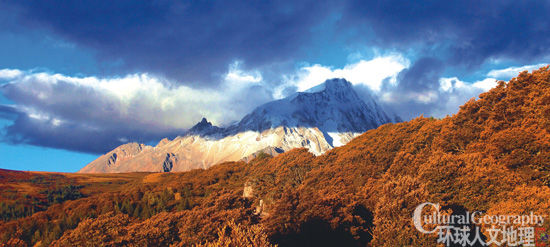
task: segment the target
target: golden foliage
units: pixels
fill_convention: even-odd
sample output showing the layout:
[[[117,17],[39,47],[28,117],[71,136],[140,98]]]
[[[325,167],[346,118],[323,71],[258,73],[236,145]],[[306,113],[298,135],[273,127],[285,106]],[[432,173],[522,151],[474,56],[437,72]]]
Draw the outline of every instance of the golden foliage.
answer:
[[[278,245],[273,245],[269,242],[267,234],[264,231],[261,225],[257,225],[247,226],[240,224],[238,224],[233,221],[230,221],[222,226],[224,227],[218,229],[218,238],[214,241],[208,242],[201,244],[196,245],[196,247],[271,247],[275,247]]]

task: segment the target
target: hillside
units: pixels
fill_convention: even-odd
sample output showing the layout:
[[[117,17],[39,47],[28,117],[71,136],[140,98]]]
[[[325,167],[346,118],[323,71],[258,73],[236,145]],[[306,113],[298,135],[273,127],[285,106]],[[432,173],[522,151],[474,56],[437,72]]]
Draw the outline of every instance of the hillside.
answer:
[[[54,202],[31,216],[14,216],[0,224],[0,240],[5,246],[40,245],[64,246],[89,245],[102,242],[109,246],[189,246],[199,244],[206,246],[228,246],[231,239],[234,246],[276,244],[283,246],[435,246],[437,234],[422,234],[414,228],[411,217],[415,208],[423,202],[440,203],[447,214],[459,215],[467,211],[480,211],[490,215],[535,214],[548,215],[550,210],[550,71],[548,66],[531,73],[524,72],[508,82],[500,82],[497,87],[464,104],[457,114],[441,119],[420,117],[410,121],[396,124],[386,124],[363,134],[344,145],[317,157],[301,147],[273,157],[267,154],[259,154],[249,162],[227,162],[208,169],[177,173],[138,173],[101,177],[101,183],[91,174],[44,174],[46,185],[31,180],[38,173],[1,172],[3,188],[18,191],[30,186],[35,191],[56,181],[71,181],[82,196]],[[112,180],[122,181],[109,189],[104,183]],[[491,225],[480,225],[485,238]],[[10,200],[27,197],[18,192]],[[550,225],[548,219],[542,227],[548,232]],[[40,194],[30,193],[29,198],[39,198]]]

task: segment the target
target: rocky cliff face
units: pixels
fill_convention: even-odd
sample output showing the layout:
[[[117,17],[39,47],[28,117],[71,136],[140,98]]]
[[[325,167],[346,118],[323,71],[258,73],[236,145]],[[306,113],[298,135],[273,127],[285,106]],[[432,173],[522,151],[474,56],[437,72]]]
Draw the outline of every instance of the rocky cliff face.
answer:
[[[255,154],[259,150],[269,150],[273,147],[277,147],[277,150],[287,151],[297,147],[306,147],[313,153],[319,155],[333,148],[325,139],[323,133],[316,128],[292,127],[280,127],[259,132],[248,131],[225,137],[220,139],[216,139],[194,135],[178,137],[166,143],[161,142],[155,147],[134,143],[126,144],[100,157],[79,171],[86,173],[105,172],[120,172],[143,171],[157,172],[180,171],[202,168],[207,168],[215,164],[227,161],[236,161]],[[277,153],[266,152],[273,155]]]
[[[127,172],[142,171],[157,172],[184,171],[200,168],[206,168],[225,161],[247,160],[258,155],[260,150],[273,155],[295,148],[302,147],[308,148],[311,153],[319,155],[334,147],[343,145],[364,131],[377,127],[382,124],[395,121],[372,99],[365,101],[360,98],[353,89],[350,83],[342,79],[332,79],[305,92],[300,92],[283,99],[267,103],[258,107],[239,122],[226,128],[215,127],[204,118],[184,135],[171,140],[163,139],[155,147],[134,143],[125,144],[100,157],[83,168],[79,172]]]

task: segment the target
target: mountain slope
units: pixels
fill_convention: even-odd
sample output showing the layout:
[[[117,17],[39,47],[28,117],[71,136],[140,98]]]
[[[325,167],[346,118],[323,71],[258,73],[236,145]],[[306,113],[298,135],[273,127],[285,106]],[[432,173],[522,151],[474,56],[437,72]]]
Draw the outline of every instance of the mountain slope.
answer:
[[[374,100],[363,101],[353,89],[351,84],[343,79],[331,79],[305,92],[296,93],[286,98],[267,103],[258,107],[239,122],[226,128],[215,127],[204,118],[184,135],[171,140],[164,139],[155,147],[134,143],[125,144],[100,157],[83,168],[78,172],[120,172],[143,171],[157,172],[184,171],[200,168],[207,168],[215,164],[226,161],[236,161],[253,155],[260,150],[276,150],[286,151],[299,147],[304,147],[314,154],[319,155],[336,146],[341,146],[365,131],[393,121]],[[270,152],[275,155],[280,152]]]
[[[141,171],[159,172],[178,171],[184,171],[194,169],[203,169],[225,161],[236,161],[248,156],[261,149],[276,147],[286,151],[296,147],[306,147],[315,153],[320,154],[332,148],[325,140],[323,134],[316,128],[290,127],[278,127],[261,132],[249,131],[227,136],[221,139],[212,139],[195,135],[179,137],[165,143],[160,143],[155,147],[135,143],[125,144],[100,157],[83,168],[79,172],[118,172]],[[126,156],[128,148],[134,151],[130,156]]]

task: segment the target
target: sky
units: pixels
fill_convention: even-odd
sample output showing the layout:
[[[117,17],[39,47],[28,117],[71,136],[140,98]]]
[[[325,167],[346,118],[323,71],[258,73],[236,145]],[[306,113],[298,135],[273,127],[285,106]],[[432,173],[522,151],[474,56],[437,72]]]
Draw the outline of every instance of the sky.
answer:
[[[441,118],[456,113],[460,105],[495,86],[498,80],[508,80],[525,70],[530,71],[550,63],[550,1],[540,1],[314,1],[11,1],[0,1],[0,168],[20,170],[74,172],[99,156],[124,143],[135,142],[154,144],[164,137],[176,137],[205,117],[216,125],[224,126],[239,120],[259,105],[309,88],[332,78],[346,78],[362,97],[372,97],[387,110],[407,120],[423,115]]]

